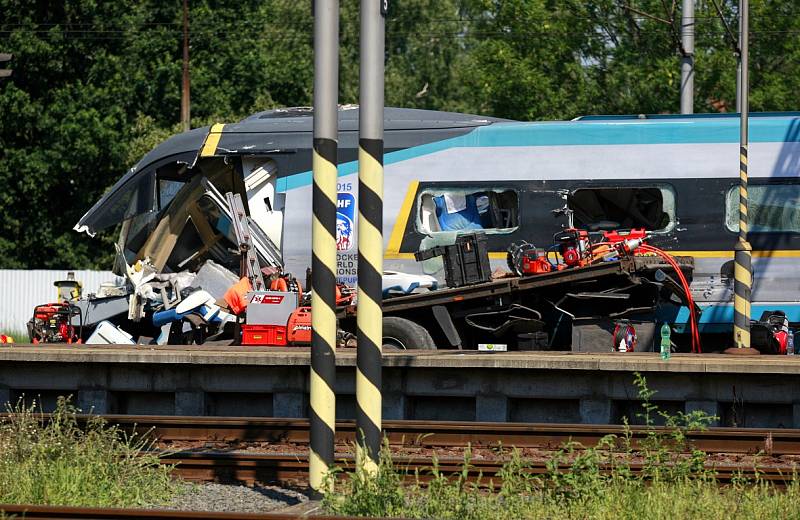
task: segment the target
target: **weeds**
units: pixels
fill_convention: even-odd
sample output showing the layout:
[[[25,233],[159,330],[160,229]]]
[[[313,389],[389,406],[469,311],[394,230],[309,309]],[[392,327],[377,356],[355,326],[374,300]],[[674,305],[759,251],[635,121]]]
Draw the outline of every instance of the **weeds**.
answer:
[[[774,519],[800,518],[800,483],[795,475],[787,476],[787,489],[779,490],[765,481],[740,479],[725,487],[718,486],[711,471],[705,468],[706,454],[690,447],[688,432],[706,429],[716,418],[701,412],[666,414],[651,401],[655,392],[649,389],[643,376],[634,374],[642,405],[641,419],[645,422],[645,437],[634,440],[633,430],[626,424],[622,436],[608,435],[591,448],[569,442],[551,456],[545,474],[535,475],[532,467],[517,449],[505,450],[506,462],[499,474],[499,487],[493,482],[475,482],[468,479],[471,453],[467,450],[461,472],[447,476],[438,469],[435,457],[432,471],[427,475],[413,474],[411,484],[402,484],[409,472],[395,466],[386,443],[382,449],[378,473],[373,477],[362,466],[346,479],[339,478],[342,474],[336,469],[332,476],[338,489],[325,495],[324,505],[329,513],[368,516],[400,516],[408,518],[475,519],[600,519],[673,520],[677,518],[716,518],[731,517]],[[654,428],[655,419],[664,418],[666,428]]]
[[[176,492],[177,486],[170,478],[170,467],[159,464],[157,455],[146,454],[152,446],[152,440],[135,435],[127,436],[116,427],[110,427],[100,418],[92,417],[86,426],[79,425],[76,418],[76,409],[60,396],[55,412],[45,422],[42,414],[37,413],[35,404],[29,407],[19,404],[8,411],[13,413],[0,422],[0,503],[37,504],[112,507],[127,507],[164,502]]]

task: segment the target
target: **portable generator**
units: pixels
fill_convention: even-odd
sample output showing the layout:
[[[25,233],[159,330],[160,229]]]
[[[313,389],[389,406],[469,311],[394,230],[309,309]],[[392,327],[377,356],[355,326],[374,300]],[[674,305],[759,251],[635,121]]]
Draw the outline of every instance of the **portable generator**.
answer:
[[[33,316],[27,325],[29,338],[33,344],[45,343],[81,343],[83,321],[80,308],[67,302],[40,304],[34,308]],[[75,328],[73,317],[77,317],[79,325]]]
[[[574,228],[569,228],[557,233],[553,235],[553,240],[564,263],[568,268],[579,267],[587,264],[590,257],[590,243],[588,231]]]

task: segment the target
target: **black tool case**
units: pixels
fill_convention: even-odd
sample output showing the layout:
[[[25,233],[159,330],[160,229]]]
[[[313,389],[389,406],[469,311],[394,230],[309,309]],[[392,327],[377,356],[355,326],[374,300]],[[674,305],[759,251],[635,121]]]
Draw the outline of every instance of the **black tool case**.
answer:
[[[491,277],[488,252],[487,239],[485,233],[471,233],[457,236],[455,245],[438,246],[415,253],[416,261],[423,261],[438,256],[442,256],[444,265],[446,283],[448,287],[455,288],[489,281]]]

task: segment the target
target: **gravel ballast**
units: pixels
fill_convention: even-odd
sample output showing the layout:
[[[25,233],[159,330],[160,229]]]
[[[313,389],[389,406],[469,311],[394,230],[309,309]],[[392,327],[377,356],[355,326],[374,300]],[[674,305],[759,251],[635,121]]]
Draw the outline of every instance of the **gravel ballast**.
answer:
[[[258,513],[279,510],[309,500],[305,495],[297,491],[276,486],[268,486],[256,485],[252,487],[240,485],[226,485],[214,483],[196,484],[186,483],[182,491],[169,504],[153,506],[158,509],[223,512],[246,512]]]

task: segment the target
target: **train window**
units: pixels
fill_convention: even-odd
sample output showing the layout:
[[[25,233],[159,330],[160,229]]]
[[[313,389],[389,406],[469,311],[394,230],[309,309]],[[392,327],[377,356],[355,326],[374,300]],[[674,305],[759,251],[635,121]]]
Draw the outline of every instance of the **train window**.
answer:
[[[800,233],[800,184],[751,185],[748,188],[748,205],[749,231],[757,233]],[[726,228],[733,232],[739,232],[739,186],[733,186],[726,194]]]
[[[675,194],[672,186],[662,185],[663,186],[582,188],[574,191],[568,198],[568,207],[574,211],[574,222],[576,227],[594,231],[620,229],[644,228],[649,231],[660,232],[669,232],[675,225]]]
[[[452,232],[482,230],[491,233],[511,233],[519,226],[519,216],[518,195],[516,191],[509,189],[488,189],[477,186],[473,188],[432,188],[423,190],[418,201],[417,230],[426,235],[442,232]]]
[[[186,181],[181,181],[166,179],[158,179],[158,204],[159,210],[163,210],[169,205],[180,190],[182,188],[186,185]]]

